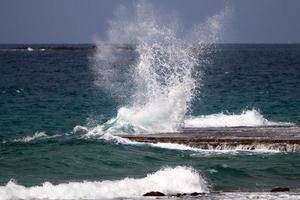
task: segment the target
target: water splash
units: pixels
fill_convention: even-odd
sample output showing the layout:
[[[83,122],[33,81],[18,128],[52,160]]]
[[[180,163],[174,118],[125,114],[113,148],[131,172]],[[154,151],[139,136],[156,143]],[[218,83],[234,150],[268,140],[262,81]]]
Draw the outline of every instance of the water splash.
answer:
[[[178,21],[169,16],[163,16],[159,13],[149,4],[145,2],[138,2],[134,8],[134,12],[130,12],[126,7],[120,7],[116,13],[115,19],[110,22],[107,43],[99,41],[93,69],[96,73],[96,83],[107,88],[111,94],[121,94],[121,96],[131,96],[130,100],[126,106],[120,108],[116,117],[101,126],[103,131],[111,133],[123,133],[168,132],[175,131],[182,126],[184,119],[196,90],[197,85],[195,80],[202,75],[196,73],[195,67],[201,67],[202,60],[206,60],[204,55],[212,50],[213,46],[212,44],[216,42],[222,29],[223,21],[229,13],[229,9],[227,7],[219,13],[207,19],[205,22],[195,26],[191,31],[187,31],[186,37],[180,36],[178,28]],[[134,52],[136,56],[135,62],[124,70],[124,66],[116,67],[117,63],[124,59],[124,50]],[[108,44],[134,44],[133,49],[128,46],[117,47],[114,45],[106,45]]]

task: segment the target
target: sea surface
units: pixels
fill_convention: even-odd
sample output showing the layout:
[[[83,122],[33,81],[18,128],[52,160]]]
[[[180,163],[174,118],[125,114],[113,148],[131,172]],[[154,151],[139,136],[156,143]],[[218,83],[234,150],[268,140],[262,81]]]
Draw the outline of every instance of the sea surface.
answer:
[[[145,193],[151,191],[160,191],[166,194],[201,192],[209,193],[224,192],[268,192],[275,187],[289,187],[292,192],[300,192],[300,154],[269,151],[205,151],[180,148],[166,145],[152,145],[132,142],[115,135],[130,134],[141,134],[180,131],[186,127],[201,128],[214,127],[300,125],[300,45],[254,44],[220,44],[209,47],[211,51],[193,55],[197,62],[184,56],[191,55],[176,49],[166,47],[167,51],[154,47],[130,45],[62,45],[27,45],[0,45],[0,199],[76,199],[83,198],[92,199],[141,197]],[[174,69],[172,64],[181,60],[187,61]],[[197,52],[202,50],[196,47],[190,51]],[[173,52],[182,52],[179,56]],[[196,66],[189,69],[190,64]],[[140,53],[147,50],[147,54]]]

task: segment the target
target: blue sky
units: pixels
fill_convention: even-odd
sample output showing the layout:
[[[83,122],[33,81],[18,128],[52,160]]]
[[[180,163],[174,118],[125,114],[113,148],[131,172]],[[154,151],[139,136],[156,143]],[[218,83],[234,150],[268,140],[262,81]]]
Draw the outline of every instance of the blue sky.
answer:
[[[131,7],[137,0],[28,0],[24,1],[14,0],[0,0],[0,43],[90,43],[96,38],[105,38],[105,33],[108,27],[108,21],[111,20],[115,9],[121,4]],[[175,11],[181,20],[184,28],[188,28],[194,24],[202,21],[206,18],[216,13],[221,9],[228,5],[232,8],[233,14],[224,31],[224,35],[219,42],[232,43],[300,43],[300,0],[194,0],[150,0],[154,7],[166,11]]]

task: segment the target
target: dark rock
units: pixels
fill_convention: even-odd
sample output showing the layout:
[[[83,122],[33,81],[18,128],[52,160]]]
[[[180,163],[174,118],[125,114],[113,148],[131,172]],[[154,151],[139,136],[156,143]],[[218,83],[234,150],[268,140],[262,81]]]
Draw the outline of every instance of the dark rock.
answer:
[[[290,189],[286,187],[280,188],[282,187],[276,187],[278,188],[274,188],[270,191],[273,192],[289,192],[290,190]]]
[[[197,196],[201,194],[202,193],[194,192],[189,195],[191,196]]]
[[[188,196],[197,196],[203,194],[203,193],[194,192],[192,193],[177,193],[176,195],[172,195],[177,197]]]
[[[184,193],[178,193],[177,192],[176,197],[186,196],[188,194]]]
[[[165,196],[165,194],[158,191],[150,191],[152,192],[148,192],[143,195],[144,196]]]

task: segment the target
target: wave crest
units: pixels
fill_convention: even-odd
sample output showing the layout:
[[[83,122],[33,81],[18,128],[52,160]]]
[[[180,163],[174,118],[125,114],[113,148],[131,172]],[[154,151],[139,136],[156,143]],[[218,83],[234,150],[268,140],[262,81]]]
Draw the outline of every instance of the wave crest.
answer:
[[[267,120],[261,113],[254,109],[252,110],[246,110],[244,111],[240,114],[231,114],[233,115],[228,114],[220,113],[209,115],[205,115],[194,117],[187,118],[184,123],[184,126],[188,128],[213,127],[232,127],[253,126],[266,126],[287,125],[292,125],[291,123],[281,122],[275,122]]]
[[[208,192],[206,184],[203,178],[192,168],[183,166],[178,166],[174,168],[166,167],[152,174],[148,174],[146,177],[138,179],[132,178],[126,178],[121,180],[111,181],[98,181],[92,182],[88,181],[80,182],[74,182],[64,183],[56,185],[46,182],[39,186],[26,187],[11,181],[5,186],[0,186],[0,198],[4,200],[15,199],[61,199],[62,197],[66,199],[93,199],[127,197],[138,197],[150,191],[159,191],[166,194],[201,192]]]

